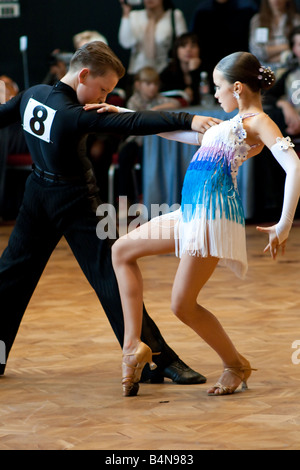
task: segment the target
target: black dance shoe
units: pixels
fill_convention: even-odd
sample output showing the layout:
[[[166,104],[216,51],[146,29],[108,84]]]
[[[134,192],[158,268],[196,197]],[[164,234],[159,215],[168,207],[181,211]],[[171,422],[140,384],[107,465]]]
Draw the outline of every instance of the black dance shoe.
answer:
[[[165,378],[171,379],[174,383],[186,385],[191,384],[205,384],[207,380],[204,376],[198,373],[185,364],[182,360],[178,358],[167,367],[163,371],[158,369],[152,372],[147,366],[143,371],[141,381],[142,383],[149,382],[153,384],[158,384],[163,383]]]

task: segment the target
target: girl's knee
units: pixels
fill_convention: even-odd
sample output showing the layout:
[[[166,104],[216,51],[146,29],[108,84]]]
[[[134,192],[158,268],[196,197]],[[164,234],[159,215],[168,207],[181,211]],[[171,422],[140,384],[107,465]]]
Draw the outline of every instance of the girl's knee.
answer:
[[[189,297],[183,293],[177,292],[172,292],[172,299],[171,308],[176,317],[181,320],[184,324],[190,325],[191,320],[191,316],[193,316],[197,307],[197,298]]]
[[[116,267],[122,263],[123,261],[124,263],[124,253],[127,251],[125,250],[122,242],[121,239],[119,239],[113,244],[112,249],[112,262],[114,267]]]
[[[181,320],[181,321],[185,322],[186,318],[187,311],[187,307],[186,302],[185,302],[183,297],[179,297],[178,295],[174,294],[173,293],[172,298],[171,309],[175,316]]]
[[[115,268],[124,264],[127,264],[135,260],[134,250],[132,248],[131,242],[128,238],[122,237],[115,242],[112,247],[112,261],[114,268]]]

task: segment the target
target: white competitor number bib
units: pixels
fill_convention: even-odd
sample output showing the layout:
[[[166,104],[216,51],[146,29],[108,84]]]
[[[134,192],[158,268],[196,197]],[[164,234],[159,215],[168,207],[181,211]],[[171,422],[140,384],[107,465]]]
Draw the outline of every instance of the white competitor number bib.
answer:
[[[28,102],[24,113],[23,122],[23,129],[27,132],[44,141],[48,143],[50,142],[50,138],[51,130],[56,111],[41,103],[31,98]]]

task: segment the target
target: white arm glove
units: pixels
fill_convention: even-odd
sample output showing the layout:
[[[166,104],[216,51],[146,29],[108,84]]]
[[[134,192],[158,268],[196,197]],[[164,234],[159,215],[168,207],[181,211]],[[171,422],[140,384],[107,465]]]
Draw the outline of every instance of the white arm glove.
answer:
[[[118,108],[118,113],[134,112],[136,111],[122,107],[116,106],[117,110]]]
[[[199,141],[199,133],[195,131],[177,131],[169,132],[158,134],[159,136],[169,140],[175,140],[175,141],[187,144],[194,145],[198,146],[201,145]]]
[[[282,213],[279,223],[276,226],[276,232],[280,244],[287,239],[293,222],[300,195],[300,161],[298,156],[292,148],[293,145],[289,138],[284,139],[278,138],[276,144],[271,147],[271,152],[282,167],[286,173],[285,189],[284,194],[284,199]]]

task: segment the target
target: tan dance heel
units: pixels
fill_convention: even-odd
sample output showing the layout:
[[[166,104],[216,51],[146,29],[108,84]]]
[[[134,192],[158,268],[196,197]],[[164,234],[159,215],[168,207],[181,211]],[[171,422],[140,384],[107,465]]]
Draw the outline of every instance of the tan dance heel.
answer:
[[[242,386],[242,390],[244,391],[248,389],[247,381],[251,375],[252,371],[257,371],[257,369],[253,369],[250,364],[247,360],[243,358],[246,364],[240,367],[228,367],[224,369],[224,373],[226,371],[231,373],[237,376],[241,380]],[[207,394],[210,396],[216,396],[229,395],[234,393],[238,389],[239,385],[236,387],[230,387],[226,386],[219,382],[217,382],[213,387],[213,392]],[[214,393],[217,391],[218,389],[218,393]]]
[[[145,344],[141,342],[137,349],[134,353],[130,354],[123,355],[123,379],[122,377],[123,395],[124,397],[135,396],[137,395],[139,388],[139,381],[140,381],[142,372],[146,364],[149,363],[150,369],[154,370],[158,367],[153,361],[152,355],[158,355],[161,353],[152,353],[151,349]],[[132,357],[134,356],[136,360],[135,365],[129,364],[131,363],[125,361],[126,357]],[[128,367],[132,373],[129,374]]]

